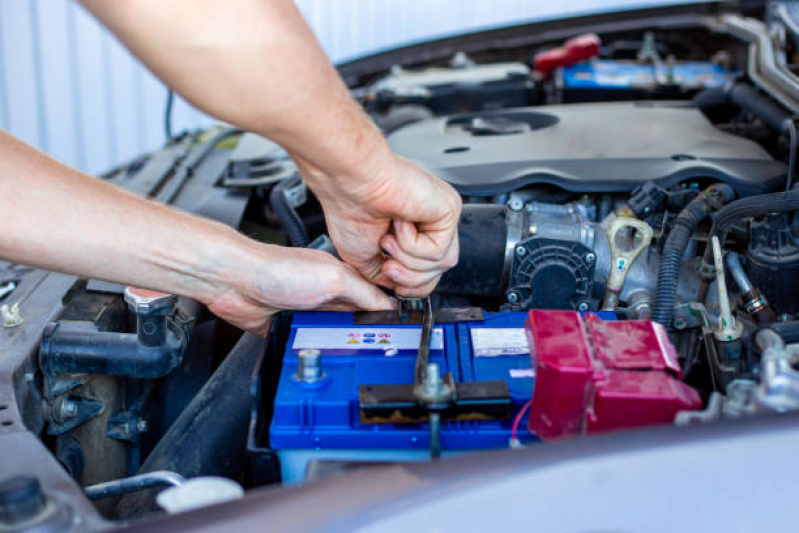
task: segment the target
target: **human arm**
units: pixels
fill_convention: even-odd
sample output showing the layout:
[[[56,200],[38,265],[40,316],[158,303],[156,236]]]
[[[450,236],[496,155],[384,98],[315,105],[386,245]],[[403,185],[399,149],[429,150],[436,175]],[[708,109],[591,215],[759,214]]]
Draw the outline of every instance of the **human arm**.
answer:
[[[353,269],[323,252],[292,249],[258,243],[221,224],[154,203],[63,165],[5,133],[0,132],[0,195],[2,199],[4,223],[0,238],[0,258],[38,267],[188,296],[204,303],[216,314],[243,329],[263,335],[273,314],[282,309],[389,309],[392,303],[383,293],[366,281]]]
[[[102,0],[83,0],[84,4],[120,38],[157,76],[198,108],[225,121],[274,140],[286,148],[299,165],[303,176],[322,204],[331,236],[340,255],[367,277],[408,296],[429,294],[443,271],[454,265],[459,254],[456,231],[461,199],[453,189],[422,168],[393,154],[380,132],[353,99],[291,0],[169,0],[128,0],[121,2]],[[387,251],[394,258],[384,262],[380,249]]]

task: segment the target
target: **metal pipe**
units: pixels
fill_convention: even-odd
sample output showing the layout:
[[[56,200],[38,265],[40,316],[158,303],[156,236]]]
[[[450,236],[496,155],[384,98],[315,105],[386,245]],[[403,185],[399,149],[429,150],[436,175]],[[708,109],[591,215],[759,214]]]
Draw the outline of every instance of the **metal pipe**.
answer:
[[[86,497],[91,500],[98,500],[126,494],[152,488],[166,486],[179,486],[186,482],[186,478],[174,472],[165,470],[160,470],[152,472],[110,481],[89,486],[84,489]]]
[[[738,286],[742,292],[748,292],[752,290],[753,286],[745,272],[740,262],[740,257],[738,253],[730,251],[727,255],[727,265],[732,276]]]

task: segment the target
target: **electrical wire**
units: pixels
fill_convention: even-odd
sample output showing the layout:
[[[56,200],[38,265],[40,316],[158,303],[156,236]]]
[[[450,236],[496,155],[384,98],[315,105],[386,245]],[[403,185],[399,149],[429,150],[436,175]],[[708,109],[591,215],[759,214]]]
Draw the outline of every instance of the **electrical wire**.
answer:
[[[164,132],[166,137],[167,143],[173,139],[172,118],[172,112],[174,105],[174,92],[170,89],[168,89],[164,113]]]
[[[517,442],[517,437],[518,427],[521,421],[525,414],[530,408],[532,404],[532,400],[530,400],[524,404],[524,405],[519,411],[514,420],[512,427],[511,438],[511,442],[513,443]]]

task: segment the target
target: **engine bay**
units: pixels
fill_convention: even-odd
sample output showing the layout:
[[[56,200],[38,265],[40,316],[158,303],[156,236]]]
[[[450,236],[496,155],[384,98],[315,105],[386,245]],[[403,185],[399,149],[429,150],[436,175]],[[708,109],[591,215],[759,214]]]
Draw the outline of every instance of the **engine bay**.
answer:
[[[209,475],[236,481],[215,502],[237,497],[255,487],[300,485],[379,465],[435,460],[499,449],[547,446],[600,433],[661,425],[687,426],[799,410],[799,200],[795,180],[798,36],[791,33],[792,11],[777,4],[763,21],[707,6],[699,14],[632,20],[621,30],[609,19],[574,21],[526,39],[426,43],[342,64],[342,76],[398,154],[419,163],[457,189],[465,204],[459,227],[460,259],[429,298],[402,300],[396,313],[280,312],[265,341],[241,333],[186,298],[0,263],[4,356],[0,358],[0,431],[9,451],[27,449],[26,463],[43,456],[41,484],[50,496],[56,526],[65,528],[75,514],[99,512],[97,524],[133,520],[170,507],[160,496]],[[163,203],[219,220],[261,241],[337,252],[327,234],[322,209],[281,147],[252,133],[222,127],[182,133],[161,149],[108,172],[102,179]]]

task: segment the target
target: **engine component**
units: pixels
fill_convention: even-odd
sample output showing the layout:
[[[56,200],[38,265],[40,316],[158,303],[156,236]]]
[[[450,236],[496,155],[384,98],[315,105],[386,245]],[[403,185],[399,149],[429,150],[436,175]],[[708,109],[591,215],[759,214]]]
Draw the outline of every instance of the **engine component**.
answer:
[[[484,296],[505,299],[515,311],[534,307],[584,310],[597,308],[601,301],[613,265],[607,227],[613,223],[615,214],[600,223],[591,223],[587,206],[579,203],[561,205],[530,202],[522,209],[523,203],[515,210],[496,205],[468,204],[464,206],[459,231],[461,254],[458,265],[443,275],[437,290],[445,294]],[[661,258],[656,250],[648,248],[629,268],[625,282],[618,295],[620,300],[634,306],[639,318],[647,318],[651,302],[650,291]],[[676,292],[685,300],[694,298],[699,282],[693,264],[682,264]]]
[[[636,219],[626,218],[616,218],[608,225],[607,236],[611,254],[611,267],[604,299],[602,306],[602,310],[614,311],[619,303],[620,295],[630,269],[637,258],[650,245],[653,235],[653,230],[647,223]],[[619,242],[619,238],[622,233],[627,233],[625,241]],[[633,231],[632,237],[628,234]]]
[[[793,221],[787,216],[778,216],[751,223],[749,245],[746,255],[749,274],[752,282],[764,292],[776,313],[793,315],[799,311],[799,249],[799,219],[794,217]]]
[[[183,324],[168,320],[168,316],[172,311],[177,300],[177,296],[128,287],[124,296],[137,318],[137,333],[132,334],[98,331],[92,322],[63,320],[48,324],[43,335],[40,350],[40,365],[45,374],[52,377],[61,374],[91,374],[145,378],[162,377],[179,365],[186,347],[187,333]]]
[[[491,196],[510,192],[530,184],[546,184],[581,193],[600,192],[628,192],[648,181],[656,181],[659,186],[668,188],[686,180],[709,177],[730,184],[741,196],[776,190],[785,184],[785,164],[775,160],[754,141],[719,131],[696,108],[680,103],[613,103],[546,106],[477,113],[424,120],[405,127],[388,136],[390,145],[399,154],[419,162],[439,175],[466,195]],[[474,127],[482,121],[503,122],[503,128],[486,129]]]
[[[740,261],[739,255],[732,251],[727,253],[727,264],[729,271],[742,293],[743,306],[747,313],[754,317],[757,322],[762,323],[774,322],[777,318],[766,297],[758,288],[753,285],[743,268]]]
[[[407,387],[397,386],[397,398],[404,397],[412,386],[421,332],[421,326],[396,324],[364,326],[353,325],[353,315],[342,313],[297,313],[293,318],[289,340],[286,345],[268,438],[253,454],[263,455],[267,446],[277,451],[284,483],[301,482],[307,463],[315,459],[372,461],[398,461],[429,458],[430,437],[424,417],[411,424],[402,424],[401,416],[389,410],[384,424],[361,419],[356,408],[364,396],[376,391],[363,390],[365,384],[408,383]],[[476,384],[497,381],[505,385],[515,414],[532,395],[533,374],[523,328],[524,313],[501,313],[489,316],[482,322],[440,323],[433,330],[429,362],[438,366],[441,376],[450,372],[460,400],[467,402]],[[458,421],[450,421],[443,412],[439,435],[444,457],[458,450],[508,447],[513,423],[508,419],[490,420],[483,416],[470,418],[466,410]],[[319,350],[327,378],[308,384],[296,379],[300,351],[310,349]],[[504,410],[509,400],[496,397],[495,408]],[[253,424],[256,428],[267,413],[259,412]],[[519,436],[527,440],[532,437],[525,432]]]
[[[696,229],[697,225],[712,211],[717,209],[732,199],[734,195],[732,188],[722,184],[717,184],[709,187],[689,203],[674,220],[674,226],[667,238],[664,246],[658,272],[656,293],[652,311],[653,320],[671,329],[682,260],[690,237]]]
[[[460,255],[458,265],[444,274],[437,288],[438,292],[471,295],[482,295],[495,296],[503,294],[507,286],[514,244],[521,238],[522,228],[522,213],[509,210],[503,205],[467,204],[463,208],[458,230],[460,246]]]
[[[740,380],[733,382],[727,390],[728,399],[723,408],[724,415],[730,417],[746,416],[764,412],[782,412],[799,409],[799,372],[793,369],[791,353],[786,349],[786,344],[779,334],[768,327],[764,327],[755,333],[755,342],[761,351],[760,372],[760,383],[749,380]]]
[[[669,341],[664,328],[658,324],[646,321],[605,322],[595,315],[587,314],[583,320],[577,312],[533,310],[529,312],[526,327],[536,378],[528,429],[543,439],[549,439],[659,423],[671,423],[678,411],[700,409],[702,404],[698,392],[676,379],[682,376],[676,351]]]
[[[166,470],[172,471],[187,478],[202,476],[226,476],[234,478],[239,475],[245,462],[247,434],[251,398],[248,389],[256,359],[262,354],[263,340],[251,334],[244,334],[227,357],[172,425],[147,458],[138,473],[143,474]],[[116,508],[120,518],[135,516],[155,509],[152,493],[142,492],[125,495]]]
[[[530,77],[530,70],[524,63],[509,62],[480,65],[474,63],[464,54],[455,54],[449,68],[433,67],[421,70],[410,70],[397,66],[392,67],[390,74],[377,81],[367,89],[364,98],[370,110],[382,113],[394,106],[421,105],[439,114],[529,105],[533,97],[535,87]]]

